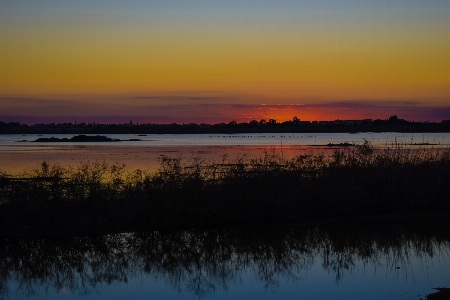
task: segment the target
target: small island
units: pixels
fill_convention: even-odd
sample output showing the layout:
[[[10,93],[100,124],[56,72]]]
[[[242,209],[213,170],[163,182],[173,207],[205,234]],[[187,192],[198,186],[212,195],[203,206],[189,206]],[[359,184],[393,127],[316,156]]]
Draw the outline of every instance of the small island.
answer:
[[[53,137],[47,138],[39,138],[34,141],[35,142],[111,142],[130,141],[142,141],[139,139],[133,139],[125,140],[115,139],[104,136],[97,135],[95,136],[78,135],[69,139],[67,138],[57,138]]]
[[[355,144],[353,143],[343,142],[345,143],[328,143],[327,146],[330,147],[344,147],[355,146]]]

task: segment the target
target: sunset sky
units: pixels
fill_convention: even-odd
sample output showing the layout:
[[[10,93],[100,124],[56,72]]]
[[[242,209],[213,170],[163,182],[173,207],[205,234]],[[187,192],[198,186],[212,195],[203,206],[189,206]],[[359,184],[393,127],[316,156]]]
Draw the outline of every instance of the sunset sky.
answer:
[[[297,116],[302,120],[332,120],[336,119],[387,118],[394,113],[405,119],[438,121],[450,118],[450,0],[307,0],[163,0],[159,1],[27,0],[0,0],[0,121],[19,120],[26,123],[83,120],[102,122],[120,122],[130,120],[162,123],[244,121],[274,118],[281,121]]]

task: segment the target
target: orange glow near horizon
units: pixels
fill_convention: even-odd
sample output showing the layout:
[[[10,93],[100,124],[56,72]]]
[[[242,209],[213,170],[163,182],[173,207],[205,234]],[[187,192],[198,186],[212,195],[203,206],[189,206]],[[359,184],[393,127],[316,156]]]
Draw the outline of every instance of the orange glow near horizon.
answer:
[[[279,122],[289,121],[296,117],[302,121],[316,121],[327,120],[327,121],[339,119],[344,120],[351,120],[362,119],[364,113],[360,110],[356,111],[352,111],[344,107],[333,108],[311,107],[303,108],[300,106],[295,105],[281,106],[278,107],[274,106],[262,106],[255,108],[238,108],[240,109],[233,108],[225,110],[225,114],[233,119],[243,122],[248,122],[251,120],[255,120],[259,121],[262,119],[269,121],[269,119],[273,119]]]
[[[142,4],[125,5],[114,2],[108,13],[93,4],[59,4],[59,8],[48,7],[38,12],[24,12],[26,5],[14,7],[14,3],[0,5],[0,114],[19,115],[33,107],[35,115],[101,114],[106,115],[152,113],[152,106],[159,115],[194,118],[205,116],[287,120],[296,115],[302,119],[345,119],[361,118],[356,113],[370,116],[370,111],[337,109],[301,109],[292,104],[312,105],[343,102],[375,103],[415,103],[419,106],[448,107],[450,102],[450,28],[446,11],[450,6],[439,1],[413,8],[403,2],[379,5],[374,1],[356,8],[326,0],[331,8],[322,5],[291,2],[258,7],[244,0],[227,6],[215,1],[182,4]],[[188,111],[164,110],[158,106],[223,105],[223,109],[219,114],[201,106]],[[258,105],[265,103],[269,107],[226,109],[227,104]],[[11,99],[38,99],[22,105],[5,101]],[[271,106],[278,104],[285,107],[276,109]],[[389,6],[398,13],[390,13]],[[138,96],[147,100],[137,101]]]

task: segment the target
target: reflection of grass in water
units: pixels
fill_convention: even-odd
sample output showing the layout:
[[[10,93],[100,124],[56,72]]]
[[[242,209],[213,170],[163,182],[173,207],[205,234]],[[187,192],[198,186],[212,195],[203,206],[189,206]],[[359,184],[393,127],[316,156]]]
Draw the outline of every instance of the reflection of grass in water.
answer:
[[[325,226],[318,228],[235,229],[231,230],[193,230],[177,232],[157,232],[109,235],[93,238],[75,238],[60,240],[45,239],[15,240],[4,240],[0,242],[0,254],[3,259],[0,265],[0,294],[7,289],[9,282],[16,280],[20,282],[18,293],[29,295],[52,288],[58,290],[67,289],[76,294],[86,294],[94,291],[99,287],[139,278],[146,274],[168,284],[181,293],[186,291],[200,297],[214,293],[218,290],[226,289],[250,274],[267,288],[276,289],[280,282],[302,280],[302,276],[316,264],[321,265],[324,271],[335,275],[338,282],[344,279],[362,266],[385,270],[389,274],[403,274],[409,277],[413,271],[412,264],[428,265],[437,257],[448,260],[450,253],[449,219],[431,220],[424,219],[411,222],[381,222],[336,226]]]
[[[224,157],[221,161],[205,161],[198,157],[185,162],[178,158],[161,157],[159,170],[151,173],[140,170],[126,173],[124,165],[100,163],[84,163],[72,169],[44,163],[39,168],[29,171],[14,179],[6,174],[0,176],[0,224],[5,235],[64,235],[89,234],[146,229],[181,228],[204,226],[294,223],[316,218],[343,218],[375,215],[450,211],[450,195],[447,190],[450,174],[450,149],[439,149],[429,150],[398,147],[388,149],[376,149],[368,143],[349,149],[336,149],[332,155],[300,155],[290,160],[266,153],[265,157],[228,159]]]

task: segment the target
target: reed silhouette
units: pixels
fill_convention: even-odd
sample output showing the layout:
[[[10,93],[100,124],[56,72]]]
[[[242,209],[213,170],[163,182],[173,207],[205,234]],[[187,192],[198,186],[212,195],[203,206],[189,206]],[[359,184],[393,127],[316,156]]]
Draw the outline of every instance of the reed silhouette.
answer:
[[[259,158],[241,157],[233,160],[205,161],[198,157],[185,162],[178,158],[161,157],[159,169],[155,172],[138,170],[127,172],[124,165],[110,165],[98,162],[85,162],[74,168],[66,168],[44,162],[39,167],[14,177],[4,173],[0,173],[0,226],[2,236],[60,236],[93,235],[116,232],[222,226],[295,223],[324,219],[369,217],[390,214],[450,213],[450,194],[447,189],[450,178],[450,149],[416,149],[399,146],[392,148],[377,149],[367,142],[362,145],[337,149],[332,155],[318,154],[300,155],[290,160],[268,153]]]

